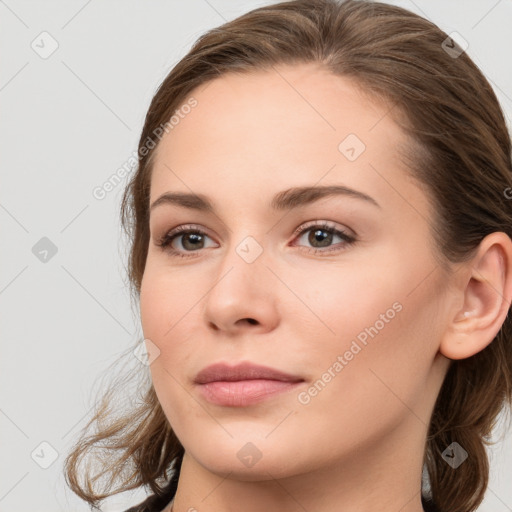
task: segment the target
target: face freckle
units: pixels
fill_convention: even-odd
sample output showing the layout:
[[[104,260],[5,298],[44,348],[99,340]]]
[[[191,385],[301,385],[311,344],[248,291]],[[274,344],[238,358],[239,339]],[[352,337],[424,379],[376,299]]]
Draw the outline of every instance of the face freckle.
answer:
[[[383,439],[400,435],[421,417],[426,423],[432,397],[425,394],[438,344],[436,324],[442,322],[444,283],[434,258],[430,226],[431,210],[424,192],[410,180],[397,149],[407,138],[387,113],[390,107],[371,102],[351,80],[333,75],[318,66],[306,65],[256,73],[224,76],[192,92],[198,106],[160,141],[151,179],[151,204],[167,193],[195,194],[209,201],[211,209],[189,197],[163,201],[151,211],[150,225],[152,233],[141,291],[141,316],[144,336],[158,346],[160,356],[150,365],[153,382],[162,407],[181,442],[205,467],[245,474],[244,465],[232,466],[239,448],[250,440],[264,455],[252,477],[269,471],[277,476],[298,473],[315,463],[320,466],[380,447]],[[207,400],[194,380],[200,370],[215,362],[234,364],[247,361],[301,377],[301,384],[248,406],[222,406]],[[181,257],[154,242],[179,226],[205,232],[206,245],[191,256]],[[313,187],[345,187],[345,193],[333,194],[286,209],[272,209],[272,201],[284,190]],[[181,254],[191,253],[195,236],[180,231],[171,246]],[[320,223],[316,238],[309,233],[301,235],[299,248],[294,231]],[[351,234],[356,240],[350,245],[334,231]],[[284,459],[292,461],[285,469],[279,462]],[[325,253],[338,244],[340,250]]]

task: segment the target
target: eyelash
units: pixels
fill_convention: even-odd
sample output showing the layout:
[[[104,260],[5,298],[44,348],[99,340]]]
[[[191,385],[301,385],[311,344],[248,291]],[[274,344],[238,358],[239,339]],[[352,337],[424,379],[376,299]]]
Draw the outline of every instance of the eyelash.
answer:
[[[167,233],[159,239],[156,243],[161,249],[167,251],[172,256],[187,258],[197,256],[194,254],[200,252],[200,250],[192,251],[187,251],[185,254],[171,247],[170,244],[178,237],[187,234],[198,234],[202,236],[209,236],[204,231],[189,225],[184,225],[176,228]],[[344,247],[353,245],[356,241],[356,237],[349,234],[342,230],[335,228],[324,222],[300,227],[293,232],[297,239],[304,234],[315,229],[325,231],[338,236],[344,240]],[[345,249],[339,248],[334,249],[330,248],[323,250],[315,248],[304,248],[300,250],[306,249],[306,252],[315,254],[337,252]]]

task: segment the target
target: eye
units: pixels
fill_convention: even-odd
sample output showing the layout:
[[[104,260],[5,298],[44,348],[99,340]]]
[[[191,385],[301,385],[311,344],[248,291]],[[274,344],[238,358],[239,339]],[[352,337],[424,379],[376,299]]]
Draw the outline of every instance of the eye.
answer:
[[[343,248],[354,244],[356,240],[356,237],[342,230],[330,225],[326,222],[321,222],[315,221],[315,223],[305,227],[301,226],[295,233],[300,235],[298,238],[299,241],[305,237],[307,242],[314,247],[306,248],[308,253],[328,253],[343,250]],[[332,248],[331,245],[335,237],[337,237],[342,240],[342,246]],[[322,248],[329,247],[326,249]]]
[[[184,253],[181,250],[177,249],[173,246],[173,242],[177,239],[181,239],[181,245],[185,252],[196,252],[200,249],[204,249],[204,243],[205,237],[209,238],[205,232],[193,226],[180,226],[167,233],[157,241],[157,245],[171,253],[171,255],[175,255],[179,257],[188,257],[193,255]]]
[[[342,250],[348,246],[353,245],[356,241],[356,237],[325,222],[315,221],[307,226],[302,226],[294,232],[298,237],[299,242],[308,232],[307,242],[313,246],[309,248],[299,245],[302,249],[315,254],[335,252]],[[194,257],[200,250],[205,248],[205,239],[210,237],[202,230],[192,225],[184,225],[176,228],[165,234],[155,244],[168,252],[173,256],[184,257]],[[341,246],[330,247],[336,237],[342,240]],[[174,244],[175,240],[181,240],[181,248],[176,248]]]

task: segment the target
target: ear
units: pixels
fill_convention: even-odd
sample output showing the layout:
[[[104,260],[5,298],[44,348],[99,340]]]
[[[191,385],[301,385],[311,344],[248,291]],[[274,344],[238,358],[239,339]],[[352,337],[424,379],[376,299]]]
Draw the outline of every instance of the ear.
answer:
[[[463,306],[457,310],[443,336],[439,350],[444,356],[450,359],[465,359],[481,351],[491,343],[501,328],[507,316],[511,305],[512,291],[512,241],[508,235],[502,232],[495,232],[486,236],[481,242],[474,257],[463,266],[466,270],[460,291]]]

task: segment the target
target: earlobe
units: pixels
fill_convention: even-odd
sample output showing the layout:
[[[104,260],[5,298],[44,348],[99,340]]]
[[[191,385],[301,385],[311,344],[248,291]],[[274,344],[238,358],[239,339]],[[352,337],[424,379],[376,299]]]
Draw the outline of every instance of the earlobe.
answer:
[[[467,277],[461,290],[463,297],[463,305],[456,313],[443,336],[439,350],[444,356],[450,359],[463,359],[473,356],[488,346],[494,339],[504,322],[510,308],[512,293],[512,241],[508,235],[502,232],[495,232],[485,237],[480,244],[475,256],[467,264]]]

